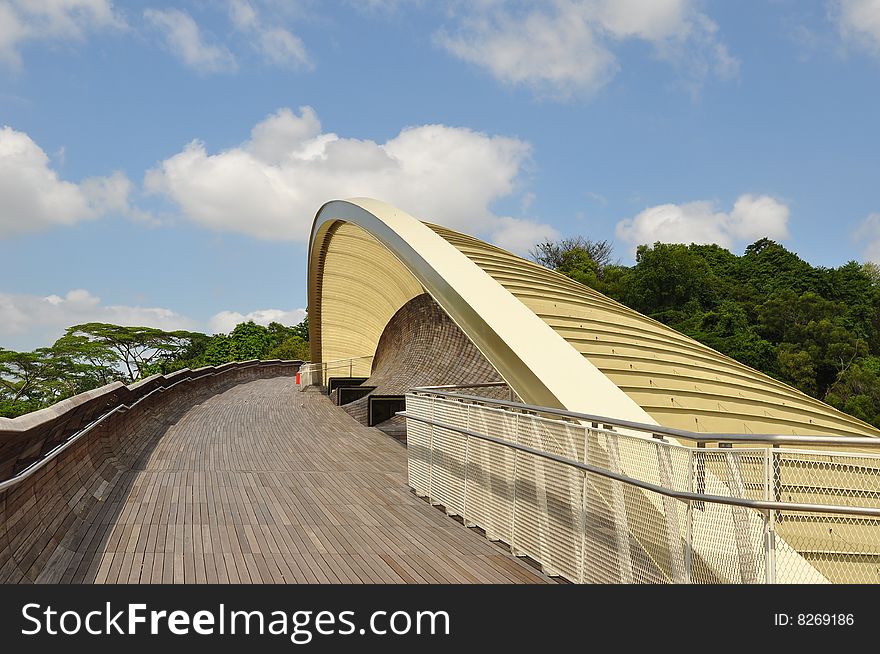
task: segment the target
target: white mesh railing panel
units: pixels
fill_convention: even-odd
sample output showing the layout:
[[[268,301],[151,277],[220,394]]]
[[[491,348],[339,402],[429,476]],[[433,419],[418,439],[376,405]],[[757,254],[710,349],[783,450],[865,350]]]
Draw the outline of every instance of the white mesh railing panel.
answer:
[[[503,445],[471,438],[467,474],[467,489],[466,520],[483,528],[490,539],[512,543],[513,530],[515,451]],[[506,440],[516,437],[517,413],[472,404],[469,408],[469,429]]]
[[[865,513],[880,510],[880,454],[756,446],[686,447],[655,435],[647,425],[641,434],[632,427],[618,430],[599,423],[584,424],[523,410],[490,406],[491,400],[460,400],[427,393],[407,395],[407,413],[433,424],[408,419],[409,477],[415,491],[486,531],[487,537],[507,542],[514,553],[531,557],[547,572],[585,583],[880,583],[880,515]],[[843,507],[852,507],[863,515],[849,515]],[[515,448],[531,448],[541,455]],[[821,512],[812,505],[829,507]]]
[[[571,579],[577,579],[580,573],[583,524],[582,507],[582,474],[569,466],[519,451],[516,460],[516,509],[513,544],[514,549],[539,561],[549,573],[563,575]],[[563,456],[575,454],[583,446],[583,427],[555,421],[550,421],[523,414],[519,416],[517,434],[519,444]]]
[[[409,484],[419,496],[428,496],[431,490],[432,452],[432,433],[433,429],[429,424],[407,418],[408,479]],[[425,396],[409,395],[405,398],[407,411],[413,414],[433,419],[433,399]]]
[[[840,514],[782,511],[775,513],[775,530],[781,540],[807,560],[813,569],[833,583],[880,583],[880,519]],[[774,450],[773,455],[773,471],[772,488],[778,500],[811,504],[880,507],[880,455]],[[777,581],[784,583],[808,582],[803,569],[786,566],[783,562],[777,561]]]
[[[430,496],[433,502],[442,504],[451,515],[464,516],[466,463],[468,450],[468,439],[459,432],[434,426],[433,430],[432,445],[432,467]],[[433,405],[434,419],[440,423],[462,428],[467,428],[468,405],[460,402],[436,398]]]

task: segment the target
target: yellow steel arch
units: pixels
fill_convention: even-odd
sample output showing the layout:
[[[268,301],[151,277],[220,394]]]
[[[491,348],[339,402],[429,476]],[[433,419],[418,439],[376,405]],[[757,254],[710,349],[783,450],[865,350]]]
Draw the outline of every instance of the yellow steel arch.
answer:
[[[467,235],[422,222],[392,206],[376,200],[361,198],[325,203],[313,222],[309,251],[309,304],[313,362],[373,354],[385,325],[399,307],[426,290],[526,402],[702,432],[865,435],[880,436],[875,428],[723,355],[568,278]]]
[[[526,402],[578,411],[591,411],[601,406],[605,414],[653,424],[652,418],[549,326],[472,261],[425,224],[390,205],[375,200],[360,198],[351,200],[329,202],[320,209],[313,224],[309,250],[309,301],[312,362],[373,354],[385,324],[400,306],[423,290],[427,291],[514,389]]]

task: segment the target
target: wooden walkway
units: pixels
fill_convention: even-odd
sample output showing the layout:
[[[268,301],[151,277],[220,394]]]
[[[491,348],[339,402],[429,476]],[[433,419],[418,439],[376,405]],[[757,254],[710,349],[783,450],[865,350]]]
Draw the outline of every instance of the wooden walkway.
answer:
[[[406,447],[375,429],[362,426],[319,393],[298,392],[291,378],[256,380],[231,388],[191,408],[163,435],[139,467],[120,476],[101,511],[73,549],[76,555],[53,562],[45,581],[115,583],[537,583],[551,580],[412,494],[406,485]]]

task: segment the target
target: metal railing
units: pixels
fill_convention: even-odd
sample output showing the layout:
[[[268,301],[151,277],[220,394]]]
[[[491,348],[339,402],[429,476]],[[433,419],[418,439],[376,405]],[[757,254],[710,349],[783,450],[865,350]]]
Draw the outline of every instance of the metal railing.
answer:
[[[334,373],[347,373],[347,377],[369,377],[371,373],[373,355],[364,355],[366,356],[353,357],[318,363],[307,363],[300,367],[301,383],[301,391],[310,386],[327,386],[329,377]]]
[[[700,443],[755,445],[753,444],[832,445],[844,446],[848,448],[865,447],[880,450],[880,438],[843,436],[825,436],[770,434],[716,433],[704,433],[641,423],[610,417],[576,412],[550,407],[526,404],[519,401],[494,399],[490,402],[496,406],[543,415],[599,424],[614,428],[628,429],[658,437],[667,437]],[[509,388],[505,381],[481,384],[447,385],[411,388],[412,393],[424,393],[466,401],[489,402],[485,396],[463,394],[457,391],[461,389],[478,388],[492,386]]]
[[[64,441],[52,449],[36,461],[13,476],[0,482],[0,491],[3,491],[27,479],[83,437],[115,414],[128,411],[155,394],[164,392],[180,384],[192,381],[192,377],[185,377],[167,386],[161,386],[154,389],[130,404],[122,403],[111,409],[71,435]]]
[[[880,440],[863,438],[722,434],[699,434],[454,392],[454,387],[412,389],[406,400],[410,485],[419,494],[486,531],[487,536],[508,543],[513,551],[539,561],[546,571],[579,582],[715,583],[880,582]],[[842,443],[878,452],[842,451]],[[697,443],[691,448],[671,438]],[[819,445],[822,451],[804,448]]]

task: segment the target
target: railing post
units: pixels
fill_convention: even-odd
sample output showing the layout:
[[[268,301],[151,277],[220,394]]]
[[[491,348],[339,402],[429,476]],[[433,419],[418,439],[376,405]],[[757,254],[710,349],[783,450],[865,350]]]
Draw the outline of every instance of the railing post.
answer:
[[[690,500],[687,501],[686,522],[685,557],[685,563],[686,583],[690,584],[694,584],[693,531],[693,518],[694,502]],[[688,450],[689,456],[688,491],[694,492],[695,478],[694,452],[692,448]]]
[[[632,556],[630,548],[630,537],[628,525],[628,518],[624,496],[623,482],[617,481],[611,481],[612,504],[614,515],[615,536],[617,549],[620,582],[626,584],[634,583]],[[606,435],[608,449],[609,461],[612,470],[617,473],[622,473],[617,436],[611,428]]]
[[[667,533],[667,539],[671,569],[670,573],[675,583],[686,583],[686,572],[681,568],[685,566],[681,543],[681,537],[678,512],[679,505],[678,500],[663,495],[662,501]],[[671,452],[662,437],[655,437],[654,443],[656,452],[661,484],[665,488],[672,489],[674,484],[673,479],[673,464]]]
[[[757,558],[759,554],[755,548],[756,544],[751,539],[749,523],[749,510],[741,506],[730,505],[741,582],[745,584],[754,584],[758,582]],[[741,468],[742,454],[736,456],[731,449],[725,449],[724,458],[727,471],[727,484],[733,497],[746,499],[746,490]]]
[[[582,515],[581,551],[580,572],[580,583],[586,583],[587,553],[587,541],[586,536],[589,519],[589,507],[587,471],[582,471],[583,476],[582,497],[581,507]],[[583,459],[583,464],[589,464],[590,458],[590,448],[589,444],[590,434],[590,425],[584,425],[584,436]]]
[[[434,449],[433,445],[434,427],[433,422],[435,419],[435,396],[431,395],[430,398],[429,416],[432,423],[428,425],[429,429],[429,437],[428,441],[429,445],[429,466],[428,489],[428,496],[429,504],[433,504],[433,479],[434,465],[433,461]]]
[[[776,584],[776,511],[767,509],[764,513],[765,539],[764,545],[765,555],[765,584]],[[765,491],[765,500],[776,501],[776,488],[774,471],[773,448],[765,448],[765,477],[764,481]]]
[[[689,500],[687,503],[686,521],[687,519],[686,530],[685,559],[685,564],[686,584],[694,584],[693,535],[693,514],[694,502]]]
[[[517,494],[518,476],[517,463],[519,456],[519,451],[514,449],[514,454],[512,480],[512,504],[510,544],[511,552],[514,556],[518,555],[518,551],[516,547],[516,538]],[[519,425],[520,411],[515,411],[514,432],[511,439],[515,444],[519,445]]]
[[[585,583],[586,573],[586,546],[587,514],[588,505],[587,496],[587,472],[582,470],[582,486],[581,509],[581,554],[579,564],[579,583]]]
[[[465,450],[464,473],[464,495],[462,513],[462,518],[466,527],[475,526],[469,523],[468,516],[468,473],[470,454],[470,441],[471,439],[469,434],[465,434]],[[471,431],[471,404],[466,404],[466,430]]]

